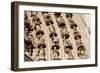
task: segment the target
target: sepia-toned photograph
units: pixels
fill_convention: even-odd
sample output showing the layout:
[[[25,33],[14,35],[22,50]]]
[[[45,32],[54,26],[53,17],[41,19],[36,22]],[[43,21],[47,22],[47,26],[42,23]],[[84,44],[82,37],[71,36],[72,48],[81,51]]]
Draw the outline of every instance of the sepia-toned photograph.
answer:
[[[90,14],[80,13],[72,13],[54,12],[45,12],[31,11],[25,10],[24,13],[24,60],[25,62],[36,61],[41,61],[58,60],[68,60],[85,59],[89,59],[90,57],[90,53],[89,55],[90,49],[90,33],[91,35],[90,26],[90,19],[91,15]]]

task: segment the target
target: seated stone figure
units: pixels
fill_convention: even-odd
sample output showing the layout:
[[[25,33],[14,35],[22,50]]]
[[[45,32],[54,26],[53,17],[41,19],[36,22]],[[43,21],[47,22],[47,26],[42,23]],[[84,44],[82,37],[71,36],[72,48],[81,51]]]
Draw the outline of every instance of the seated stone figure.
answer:
[[[59,50],[60,48],[60,46],[58,45],[52,45],[51,49],[55,51]]]
[[[66,54],[68,54],[72,51],[73,47],[71,46],[65,46],[64,50]]]
[[[68,19],[69,24],[72,30],[74,27],[77,27],[77,25],[74,21],[73,19]]]
[[[76,40],[81,39],[81,36],[79,32],[78,31],[77,33],[73,35],[75,36],[74,39]]]
[[[62,14],[58,12],[54,14],[56,18],[59,18],[61,15]]]
[[[38,52],[37,59],[37,61],[46,61],[47,59],[45,57],[46,54],[44,49],[40,49]]]
[[[53,51],[53,60],[61,60],[59,57],[60,53],[57,51]]]
[[[52,32],[51,34],[50,32],[50,36],[49,34],[50,38],[56,37],[54,36],[57,36],[57,33],[56,32]]]
[[[72,18],[73,16],[73,14],[71,13],[66,13],[66,18]]]
[[[61,37],[64,39],[68,39],[70,37],[69,34],[69,33],[65,27],[64,29],[62,29],[60,30],[61,34]]]
[[[59,45],[59,39],[57,37],[53,37],[52,39],[52,43],[56,45]]]

